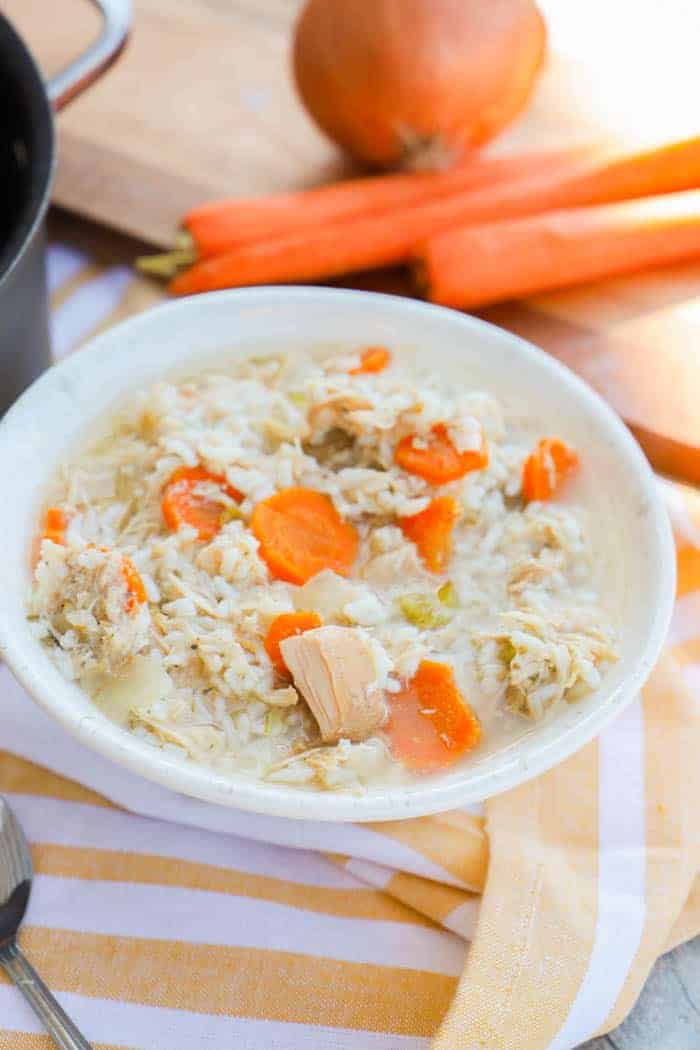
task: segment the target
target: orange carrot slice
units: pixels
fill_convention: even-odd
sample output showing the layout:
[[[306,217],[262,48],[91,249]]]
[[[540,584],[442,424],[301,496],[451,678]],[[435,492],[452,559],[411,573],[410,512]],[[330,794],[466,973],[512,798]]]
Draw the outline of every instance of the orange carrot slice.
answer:
[[[68,517],[61,508],[51,506],[46,510],[42,529],[33,537],[30,549],[30,566],[35,570],[40,560],[41,544],[45,538],[59,545],[65,545],[65,534],[68,524]]]
[[[389,364],[391,356],[387,348],[380,346],[367,347],[362,353],[360,364],[356,367],[349,370],[349,375],[354,375],[372,373],[378,373],[384,370]]]
[[[68,524],[68,520],[66,514],[61,508],[55,507],[49,507],[46,512],[44,522],[44,528],[41,538],[50,540],[55,543],[61,545],[65,545],[65,534]]]
[[[405,536],[415,544],[424,563],[431,572],[440,573],[444,571],[450,558],[452,546],[452,533],[454,526],[460,515],[460,506],[452,497],[439,497],[434,499],[424,510],[415,515],[399,519],[399,524]]]
[[[395,462],[407,472],[421,477],[432,485],[441,485],[464,477],[468,472],[486,467],[488,463],[488,450],[484,439],[479,450],[458,451],[450,439],[445,424],[439,423],[433,426],[429,435],[420,439],[421,448],[413,443],[417,440],[413,435],[409,435],[400,440],[395,451]]]
[[[210,482],[220,487],[221,491],[238,503],[242,498],[242,494],[228,484],[224,476],[212,473],[202,466],[177,468],[164,486],[161,507],[164,519],[171,530],[176,531],[184,524],[192,526],[197,530],[199,540],[210,541],[221,529],[225,512],[225,503],[214,498],[204,496],[199,493],[198,486],[204,482]]]
[[[140,604],[144,604],[147,600],[147,593],[142,578],[130,558],[126,555],[121,555],[121,574],[125,582],[127,590],[126,609],[127,613],[133,613]],[[96,545],[91,543],[87,547],[108,554],[112,553],[110,547],[102,545]]]
[[[347,575],[357,555],[359,537],[353,525],[344,521],[327,495],[295,486],[279,492],[256,505],[251,520],[251,528],[260,545],[259,552],[274,577],[296,584],[302,584],[324,569],[330,569],[341,575]]]
[[[128,613],[133,613],[139,605],[144,604],[147,600],[147,593],[142,579],[130,558],[125,555],[122,558],[122,575],[126,583],[127,589],[127,594],[126,609]]]
[[[523,466],[522,479],[522,491],[524,499],[529,501],[550,499],[557,491],[563,482],[579,465],[579,457],[575,451],[559,439],[543,438],[538,443],[535,449],[527,458]]]
[[[312,611],[298,611],[278,615],[272,622],[268,630],[264,643],[265,649],[275,669],[282,674],[287,674],[288,670],[280,649],[280,643],[285,639],[322,626],[322,621],[318,614]]]
[[[451,765],[465,752],[479,744],[481,737],[480,723],[458,690],[450,665],[428,660],[422,660],[413,679],[397,694],[388,694],[389,720],[384,728],[392,753],[410,769],[427,772]]]

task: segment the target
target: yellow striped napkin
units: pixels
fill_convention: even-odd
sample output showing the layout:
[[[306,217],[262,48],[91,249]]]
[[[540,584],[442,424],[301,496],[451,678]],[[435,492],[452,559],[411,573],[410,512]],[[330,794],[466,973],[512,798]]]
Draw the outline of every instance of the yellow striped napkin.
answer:
[[[37,878],[23,941],[25,949],[95,1044],[169,1050],[197,1048],[410,1050],[431,1045],[438,1050],[566,1050],[616,1025],[630,1009],[658,955],[700,931],[700,763],[700,495],[660,482],[671,513],[678,547],[679,592],[668,650],[641,697],[595,741],[555,770],[486,804],[484,811],[466,810],[392,824],[326,826],[237,813],[176,795],[117,769],[60,733],[2,668],[0,672],[0,790],[9,797],[32,842]],[[109,320],[144,305],[156,292],[132,278],[117,256],[95,263],[85,245],[53,245],[50,258],[56,346],[63,353]],[[50,1046],[13,987],[0,982],[0,1050]]]

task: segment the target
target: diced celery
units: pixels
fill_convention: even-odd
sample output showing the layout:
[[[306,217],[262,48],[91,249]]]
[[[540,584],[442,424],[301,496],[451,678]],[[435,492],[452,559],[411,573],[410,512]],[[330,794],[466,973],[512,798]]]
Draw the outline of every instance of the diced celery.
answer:
[[[446,625],[451,619],[451,614],[446,611],[432,595],[418,593],[410,593],[399,597],[398,602],[401,613],[408,622],[420,628],[435,628]]]
[[[438,589],[437,594],[438,598],[443,605],[453,609],[458,608],[459,602],[457,591],[452,581],[447,581]]]

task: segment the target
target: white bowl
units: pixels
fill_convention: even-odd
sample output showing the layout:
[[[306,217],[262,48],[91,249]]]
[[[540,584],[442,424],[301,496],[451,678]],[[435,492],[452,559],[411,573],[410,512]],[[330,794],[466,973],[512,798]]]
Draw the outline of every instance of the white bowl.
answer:
[[[669,624],[674,591],[675,559],[669,524],[646,459],[624,425],[591,389],[549,356],[509,333],[466,315],[406,299],[342,290],[278,287],[209,294],[163,305],[123,322],[39,378],[0,423],[0,476],[3,480],[3,555],[0,561],[0,653],[32,696],[70,732],[88,746],[133,771],[177,791],[220,804],[286,817],[343,821],[398,819],[449,809],[502,792],[560,762],[591,739],[636,696],[657,659]],[[542,420],[543,431],[561,436],[580,449],[585,466],[580,490],[596,504],[594,543],[602,552],[597,573],[621,633],[621,659],[605,676],[600,689],[579,703],[561,706],[556,715],[508,746],[485,746],[462,766],[399,788],[369,790],[361,795],[312,792],[221,774],[162,752],[111,723],[76,685],[64,679],[29,630],[24,610],[30,581],[29,552],[45,488],[59,463],[74,454],[84,436],[129,392],[169,372],[186,371],[270,347],[304,347],[320,343],[348,347],[380,343],[407,353],[416,352],[453,382],[493,391],[510,409]]]

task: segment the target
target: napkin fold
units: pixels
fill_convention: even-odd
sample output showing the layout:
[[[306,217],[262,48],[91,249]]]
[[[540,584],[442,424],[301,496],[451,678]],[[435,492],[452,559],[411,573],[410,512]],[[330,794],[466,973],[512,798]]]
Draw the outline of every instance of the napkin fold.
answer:
[[[173,793],[113,766],[62,733],[2,668],[0,674],[0,790],[9,796],[32,840],[38,875],[24,939],[30,955],[94,1042],[158,1050],[231,1045],[249,1048],[434,1048],[438,1050],[566,1050],[617,1025],[634,1004],[651,967],[662,952],[700,932],[700,762],[700,496],[682,487],[659,482],[671,513],[678,552],[679,586],[673,625],[665,654],[639,698],[592,743],[548,773],[478,807],[400,822],[340,826],[266,817],[220,808]],[[53,245],[51,259],[59,342],[66,349],[98,324],[97,297],[113,316],[144,304],[153,292],[139,280],[127,281],[118,255],[110,265],[91,265],[84,281],[79,276],[91,255],[70,245]],[[38,1028],[14,989],[0,983],[0,1050],[35,1047]]]

